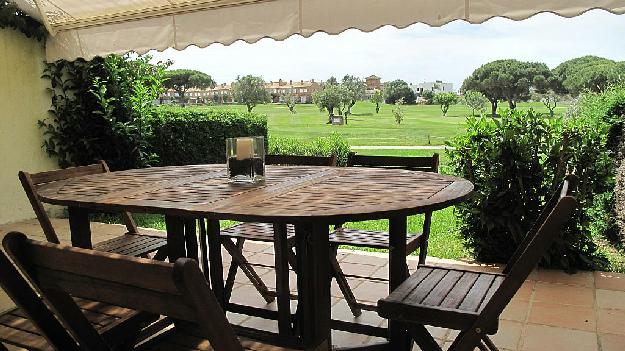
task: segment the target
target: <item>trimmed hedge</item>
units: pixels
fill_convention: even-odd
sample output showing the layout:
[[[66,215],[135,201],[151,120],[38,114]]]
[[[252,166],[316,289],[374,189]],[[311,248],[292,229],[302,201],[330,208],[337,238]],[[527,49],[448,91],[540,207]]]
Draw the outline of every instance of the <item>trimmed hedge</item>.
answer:
[[[160,166],[167,166],[193,164],[225,163],[225,139],[230,137],[249,136],[264,136],[267,141],[267,119],[265,115],[227,110],[216,110],[204,108],[186,108],[162,106],[155,110],[155,117],[152,122],[153,134],[150,143],[153,151],[158,157]]]
[[[346,166],[350,150],[350,146],[347,140],[341,135],[337,133],[333,133],[327,137],[320,137],[310,141],[304,141],[295,138],[279,137],[271,137],[268,152],[269,154],[288,155],[315,156],[329,156],[333,154],[337,156],[338,166]]]

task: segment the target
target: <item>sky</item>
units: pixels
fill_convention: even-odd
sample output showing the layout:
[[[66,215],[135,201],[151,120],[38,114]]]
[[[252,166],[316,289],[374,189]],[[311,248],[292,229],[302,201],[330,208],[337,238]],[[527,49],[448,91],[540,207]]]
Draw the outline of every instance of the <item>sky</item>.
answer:
[[[382,81],[402,79],[410,83],[438,80],[453,83],[456,90],[460,87],[462,81],[481,65],[493,60],[513,58],[518,60],[543,62],[552,68],[566,60],[585,55],[595,55],[625,62],[625,15],[619,16],[600,10],[594,10],[573,18],[565,18],[550,14],[540,14],[526,20],[517,22],[501,18],[495,18],[476,26],[462,21],[455,21],[442,27],[435,28],[417,24],[402,29],[386,26],[367,34],[353,28],[335,36],[319,32],[308,38],[295,35],[281,42],[266,38],[252,44],[237,42],[229,46],[214,44],[204,48],[190,47],[182,51],[171,49],[161,52],[152,52],[155,61],[171,59],[174,63],[172,69],[183,68],[199,70],[211,75],[217,83],[231,83],[237,76],[250,74],[263,77],[265,81],[288,80],[327,80],[331,75],[341,79],[346,73],[364,78],[372,74],[382,77]]]

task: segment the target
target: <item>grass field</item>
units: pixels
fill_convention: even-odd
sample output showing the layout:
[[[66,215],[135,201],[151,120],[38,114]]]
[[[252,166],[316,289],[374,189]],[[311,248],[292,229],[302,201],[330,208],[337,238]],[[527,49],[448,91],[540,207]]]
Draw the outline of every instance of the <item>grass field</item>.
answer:
[[[472,111],[465,105],[457,105],[451,106],[447,116],[443,117],[439,107],[435,105],[404,105],[405,117],[400,126],[396,124],[391,111],[393,105],[383,105],[379,114],[375,114],[375,104],[368,102],[358,102],[352,110],[353,114],[348,118],[348,125],[327,125],[327,112],[321,112],[314,104],[304,104],[296,105],[296,114],[291,114],[286,106],[281,104],[266,104],[255,107],[253,111],[267,115],[270,136],[276,136],[289,137],[306,140],[329,135],[333,132],[337,132],[343,135],[352,146],[405,145],[443,145],[446,141],[465,130],[465,121]],[[540,103],[519,103],[518,108],[523,110],[531,108],[543,114],[549,111]],[[245,106],[239,105],[216,105],[208,108],[245,110]],[[556,109],[556,114],[562,114],[567,107],[561,106]]]

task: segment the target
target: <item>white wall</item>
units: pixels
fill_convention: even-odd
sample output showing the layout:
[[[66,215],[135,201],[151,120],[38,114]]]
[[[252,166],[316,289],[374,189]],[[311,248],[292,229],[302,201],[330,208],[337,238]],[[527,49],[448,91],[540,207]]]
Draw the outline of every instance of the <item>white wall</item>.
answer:
[[[0,29],[0,224],[35,217],[33,212],[22,189],[17,176],[19,170],[35,172],[57,168],[56,161],[49,158],[41,147],[43,139],[42,131],[37,127],[37,121],[45,117],[50,106],[50,97],[46,89],[50,82],[40,78],[43,72],[45,57],[43,43],[27,37],[17,31],[10,29]]]

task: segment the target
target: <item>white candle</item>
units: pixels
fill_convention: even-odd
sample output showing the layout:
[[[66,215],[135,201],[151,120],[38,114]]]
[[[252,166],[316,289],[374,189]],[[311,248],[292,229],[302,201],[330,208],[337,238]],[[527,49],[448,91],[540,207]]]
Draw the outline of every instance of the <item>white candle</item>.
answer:
[[[236,141],[236,156],[237,160],[249,159],[253,157],[253,139],[251,138],[237,138]]]

